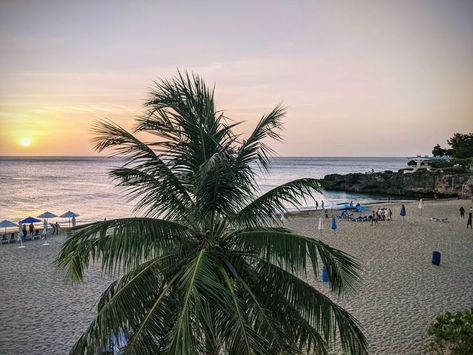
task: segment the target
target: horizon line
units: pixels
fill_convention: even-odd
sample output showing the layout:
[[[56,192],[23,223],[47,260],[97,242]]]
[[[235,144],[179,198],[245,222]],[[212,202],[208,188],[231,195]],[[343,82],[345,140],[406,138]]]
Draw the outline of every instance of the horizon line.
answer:
[[[310,155],[276,155],[269,158],[405,158],[414,157],[417,155],[401,156],[391,156],[359,155],[326,155],[322,156]],[[120,158],[120,156],[98,155],[0,155],[0,159],[3,158]]]

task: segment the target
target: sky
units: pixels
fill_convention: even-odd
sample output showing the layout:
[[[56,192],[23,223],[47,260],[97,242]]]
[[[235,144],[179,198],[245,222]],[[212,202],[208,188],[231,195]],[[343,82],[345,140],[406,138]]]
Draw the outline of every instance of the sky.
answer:
[[[327,1],[296,1],[89,1],[1,0],[0,5],[0,155],[93,155],[91,126],[99,119],[109,118],[126,127],[131,127],[135,118],[144,112],[143,105],[155,81],[175,76],[178,68],[200,74],[209,85],[216,85],[216,103],[232,120],[245,121],[239,130],[245,136],[264,114],[280,103],[288,107],[283,142],[270,145],[282,156],[409,156],[429,153],[436,143],[443,145],[454,132],[473,132],[473,0]]]

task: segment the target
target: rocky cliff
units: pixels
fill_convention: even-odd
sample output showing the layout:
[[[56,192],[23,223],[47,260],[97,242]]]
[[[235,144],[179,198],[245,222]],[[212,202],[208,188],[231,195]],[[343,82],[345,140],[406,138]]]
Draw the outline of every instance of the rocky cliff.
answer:
[[[355,173],[344,175],[335,174],[327,175],[322,180],[322,186],[328,190],[335,190],[351,192],[389,194],[410,197],[432,197],[436,194],[439,197],[455,197],[470,198],[473,190],[473,173],[450,174],[434,171],[422,171],[424,172],[409,173],[405,174],[401,173],[388,172],[372,173]]]

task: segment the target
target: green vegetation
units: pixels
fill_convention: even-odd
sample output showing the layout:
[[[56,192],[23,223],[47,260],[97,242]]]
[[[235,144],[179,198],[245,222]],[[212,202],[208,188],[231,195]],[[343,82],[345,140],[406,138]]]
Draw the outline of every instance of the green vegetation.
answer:
[[[448,312],[437,317],[435,322],[430,325],[428,329],[428,334],[434,337],[434,341],[432,344],[432,349],[440,354],[473,354],[473,307],[453,314]]]
[[[110,347],[110,336],[124,330],[127,340],[126,354],[287,354],[312,353],[325,354],[334,343],[341,344],[344,353],[366,354],[366,340],[356,319],[315,288],[300,278],[312,270],[319,276],[322,264],[327,267],[332,291],[341,296],[352,290],[358,282],[359,263],[347,254],[311,237],[299,235],[281,226],[277,214],[286,213],[286,204],[301,208],[301,202],[320,188],[316,179],[299,179],[280,186],[261,195],[256,182],[256,174],[269,170],[271,150],[266,144],[268,139],[279,139],[285,109],[279,106],[262,118],[248,138],[244,141],[234,131],[236,124],[215,108],[214,93],[198,76],[181,75],[177,78],[157,83],[147,102],[148,113],[137,121],[132,134],[111,121],[103,121],[95,127],[96,150],[112,149],[113,154],[125,158],[124,165],[110,171],[110,175],[137,203],[136,208],[144,217],[116,219],[80,226],[74,229],[62,247],[56,261],[72,280],[82,280],[89,265],[97,261],[108,275],[122,275],[104,291],[98,303],[96,317],[74,346],[73,354],[94,354]],[[145,132],[151,141],[146,143],[135,136]]]
[[[444,149],[438,144],[433,148],[432,153],[435,156],[443,156],[448,155],[452,157],[462,159],[466,158],[473,157],[473,133],[463,134],[459,133],[455,133],[454,136],[447,140],[447,142],[451,149]]]
[[[407,164],[409,166],[416,166],[417,164],[414,160],[410,160]]]

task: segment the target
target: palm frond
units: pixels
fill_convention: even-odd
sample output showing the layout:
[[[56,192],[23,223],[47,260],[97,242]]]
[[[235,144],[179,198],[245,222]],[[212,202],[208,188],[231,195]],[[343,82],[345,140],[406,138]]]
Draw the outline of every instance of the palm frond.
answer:
[[[237,225],[242,225],[250,227],[261,225],[269,225],[276,222],[275,213],[283,214],[287,213],[287,205],[297,208],[301,208],[308,197],[314,198],[314,193],[320,191],[320,184],[318,179],[302,178],[281,185],[265,193],[251,202],[237,213],[231,220]]]
[[[118,186],[132,189],[133,193],[144,195],[151,193],[159,194],[160,199],[147,206],[148,201],[139,201],[137,209],[147,208],[147,214],[152,215],[164,214],[168,215],[184,214],[186,208],[192,206],[193,202],[190,193],[179,177],[175,175],[168,165],[146,144],[118,125],[109,121],[99,121],[94,128],[96,136],[94,140],[96,150],[101,151],[112,148],[112,155],[116,155],[125,159],[125,163],[121,168],[111,169],[110,176],[119,182]]]
[[[73,229],[69,237],[64,243],[55,261],[56,265],[66,270],[68,276],[73,280],[82,280],[86,269],[91,262],[100,262],[104,271],[112,275],[120,271],[126,272],[132,270],[141,263],[161,255],[165,252],[186,245],[192,245],[190,229],[176,222],[146,218],[124,218],[99,222],[80,226]]]
[[[252,323],[248,318],[248,314],[243,306],[242,302],[235,289],[235,285],[228,275],[224,270],[222,273],[231,298],[230,303],[232,309],[228,313],[230,317],[228,322],[223,327],[223,336],[226,340],[225,347],[229,354],[250,354],[257,353],[264,354],[269,347],[270,343],[260,334],[256,330],[252,328]]]
[[[299,313],[316,331],[320,333],[328,344],[334,345],[337,338],[337,330],[340,337],[340,341],[345,353],[352,354],[367,354],[367,343],[365,338],[356,319],[343,309],[337,305],[329,298],[318,291],[315,288],[291,273],[261,258],[253,258],[256,262],[254,269],[258,277],[259,282],[268,299],[272,299],[274,293],[283,295],[285,301]],[[274,303],[271,309],[277,309]]]
[[[239,150],[239,157],[244,163],[249,164],[256,161],[263,170],[268,170],[270,164],[269,160],[273,152],[270,147],[263,142],[265,138],[269,138],[277,140],[281,140],[282,136],[278,133],[282,128],[282,120],[286,113],[286,109],[278,104],[269,114],[263,116],[252,133],[247,140],[243,142]]]
[[[111,335],[122,331],[131,336],[134,330],[139,328],[140,324],[155,301],[155,295],[159,295],[163,286],[165,274],[174,266],[174,262],[178,254],[174,253],[169,253],[145,263],[113,282],[103,293],[98,304],[96,317],[73,347],[72,354],[96,353],[106,348],[111,348]],[[166,332],[164,327],[155,332],[155,337],[163,339]]]
[[[212,316],[214,312],[209,312],[210,308],[217,309],[224,307],[229,303],[228,294],[223,286],[218,273],[215,262],[207,253],[205,249],[201,249],[193,260],[185,267],[177,285],[176,292],[182,296],[180,307],[174,327],[169,331],[169,344],[165,352],[172,354],[194,354],[196,349],[205,349],[204,339],[198,336],[203,330],[216,329],[215,318]]]
[[[220,112],[216,111],[214,101],[214,90],[208,88],[200,77],[196,75],[183,74],[179,72],[178,77],[172,80],[163,80],[157,84],[146,104],[149,109],[149,113],[138,121],[137,130],[152,133],[164,138],[164,142],[159,142],[155,145],[165,148],[166,154],[172,157],[172,165],[182,171],[197,172],[200,166],[214,154],[227,148],[236,140],[231,128],[236,124],[230,125],[226,123],[226,117]]]
[[[338,292],[338,294],[347,293],[353,290],[359,280],[357,271],[361,268],[359,262],[354,258],[345,253],[318,240],[299,235],[276,228],[264,228],[260,229],[252,229],[234,234],[230,236],[227,241],[231,246],[232,250],[250,255],[256,255],[270,262],[280,265],[285,269],[297,274],[306,274],[308,264],[311,264],[313,270],[316,275],[319,273],[319,256],[322,263],[326,266],[330,281],[330,286],[332,291]]]
[[[267,320],[261,324],[267,323],[273,330],[271,331],[278,335],[274,339],[271,353],[312,353],[312,349],[318,354],[327,354],[327,342],[309,322],[289,303],[280,290],[274,289],[268,293],[268,279],[261,280],[254,268],[242,259],[241,255],[233,255],[238,261],[238,280],[242,283],[257,307]],[[273,339],[272,335],[269,339]]]

